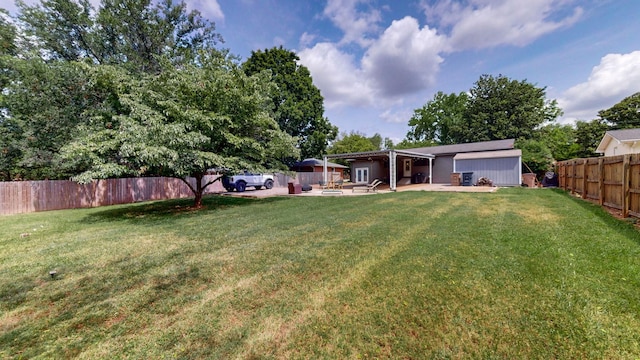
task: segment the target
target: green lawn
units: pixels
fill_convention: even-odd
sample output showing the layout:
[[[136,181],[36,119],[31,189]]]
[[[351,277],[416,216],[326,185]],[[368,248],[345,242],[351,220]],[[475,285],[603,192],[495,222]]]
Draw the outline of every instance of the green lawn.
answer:
[[[427,359],[496,358],[572,359],[595,358],[636,359],[640,357],[640,234],[630,223],[614,219],[597,207],[554,190],[502,189],[495,193],[455,193],[409,192],[353,197],[298,197],[255,200],[224,197],[205,197],[205,210],[191,212],[188,200],[0,217],[0,358],[218,358],[229,359],[284,358],[372,358]],[[53,280],[49,275],[50,269],[59,271]]]

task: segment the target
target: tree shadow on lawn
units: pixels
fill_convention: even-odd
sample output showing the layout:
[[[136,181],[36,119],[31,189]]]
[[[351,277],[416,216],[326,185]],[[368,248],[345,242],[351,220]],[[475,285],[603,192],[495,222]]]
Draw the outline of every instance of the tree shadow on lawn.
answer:
[[[116,206],[92,213],[83,218],[83,222],[88,223],[92,223],[122,221],[128,221],[138,223],[146,222],[150,223],[161,222],[166,223],[166,221],[180,219],[185,217],[209,214],[225,209],[243,206],[250,206],[260,204],[266,204],[289,200],[285,197],[273,197],[257,199],[251,198],[244,198],[215,195],[210,195],[203,198],[201,208],[193,208],[193,198],[158,201]]]

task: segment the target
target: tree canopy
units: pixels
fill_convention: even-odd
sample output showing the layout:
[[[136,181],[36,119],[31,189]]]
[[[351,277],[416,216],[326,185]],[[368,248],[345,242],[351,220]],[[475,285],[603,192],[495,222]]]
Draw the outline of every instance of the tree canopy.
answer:
[[[319,90],[313,83],[309,70],[298,63],[299,57],[293,52],[280,47],[269,49],[254,51],[242,66],[249,76],[267,70],[271,71],[271,77],[277,86],[273,90],[271,95],[276,119],[282,130],[293,136],[298,138],[298,144],[302,158],[319,158],[325,153],[329,143],[335,139],[338,133],[337,127],[331,125],[328,119],[324,117],[323,98]]]
[[[376,133],[371,138],[362,133],[353,131],[349,133],[342,133],[337,140],[334,141],[328,151],[331,154],[341,154],[352,153],[381,150],[381,146],[384,145],[381,136]],[[344,159],[339,159],[336,161],[342,164],[347,164]]]
[[[468,97],[466,93],[454,94],[444,94],[442,91],[435,94],[433,99],[429,101],[421,108],[415,109],[412,117],[409,121],[410,130],[407,134],[406,139],[410,142],[428,141],[442,145],[459,143],[464,142],[462,125],[463,127],[466,105],[467,107]]]
[[[108,95],[100,92],[90,85],[85,66],[71,62],[56,62],[48,64],[38,58],[26,59],[3,57],[0,62],[5,70],[6,81],[0,101],[0,108],[5,109],[0,116],[0,128],[5,134],[5,151],[9,156],[0,166],[0,170],[6,179],[68,179],[74,171],[58,158],[59,149],[73,138],[75,127],[87,121],[86,111],[99,105]]]
[[[555,100],[547,101],[545,92],[545,88],[539,88],[525,80],[521,81],[513,80],[501,75],[494,77],[490,75],[482,75],[470,90],[469,100],[465,110],[465,124],[463,128],[465,132],[465,140],[469,142],[486,141],[511,138],[520,139],[528,139],[532,138],[536,128],[547,122],[553,121],[562,113]]]
[[[92,112],[91,122],[80,127],[80,133],[62,149],[63,158],[79,167],[84,167],[84,171],[75,177],[76,181],[85,182],[98,178],[119,177],[126,175],[140,176],[155,174],[180,178],[191,188],[195,196],[195,206],[200,206],[203,190],[212,183],[203,183],[203,178],[209,169],[222,169],[229,172],[244,170],[261,171],[287,170],[282,160],[291,154],[296,154],[295,141],[291,136],[281,131],[271,113],[269,96],[272,84],[267,73],[248,76],[235,64],[215,54],[208,57],[202,56],[200,66],[188,65],[177,68],[165,61],[160,74],[134,77],[116,66],[95,66],[90,68],[92,81],[112,94],[109,112],[104,110]],[[196,178],[196,185],[187,182],[187,177]]]
[[[407,135],[408,142],[432,142],[440,145],[505,139],[509,138],[530,139],[539,127],[556,119],[561,113],[555,100],[546,100],[545,88],[539,88],[525,80],[521,81],[513,80],[501,75],[496,77],[489,75],[482,75],[474,84],[468,93],[450,94],[439,92],[421,108],[415,110],[409,122],[410,130]]]
[[[638,92],[625,98],[608,109],[599,111],[599,115],[602,120],[608,123],[611,129],[617,129],[640,128],[640,92]]]
[[[96,64],[124,64],[131,70],[155,73],[160,70],[159,63],[160,56],[171,59],[175,63],[189,62],[201,49],[209,49],[222,40],[221,36],[216,32],[214,23],[204,19],[198,11],[187,12],[185,1],[161,0],[152,4],[152,0],[102,0],[101,5],[96,11],[88,0],[41,0],[39,4],[31,6],[18,0],[20,11],[18,18],[26,35],[25,40],[35,39],[23,42],[36,53],[49,60],[77,61],[83,59],[89,59]]]

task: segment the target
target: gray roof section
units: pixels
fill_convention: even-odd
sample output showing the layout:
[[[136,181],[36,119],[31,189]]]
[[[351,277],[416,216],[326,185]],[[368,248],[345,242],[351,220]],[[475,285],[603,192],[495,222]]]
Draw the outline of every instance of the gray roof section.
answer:
[[[634,129],[613,130],[607,131],[609,135],[618,140],[623,141],[635,141],[640,140],[640,131],[639,127]]]
[[[312,167],[317,166],[324,166],[323,160],[313,158],[309,158],[303,160],[299,162],[294,163],[293,167],[304,167],[308,166]],[[348,168],[348,167],[340,164],[329,162],[327,162],[327,166],[334,168]]]
[[[514,148],[515,139],[506,139],[504,140],[498,140],[463,144],[445,145],[410,149],[406,149],[409,151],[428,154],[438,155],[453,154],[473,152],[504,150],[509,150]]]
[[[517,157],[521,157],[523,152],[519,149],[514,149],[512,150],[502,150],[494,151],[480,152],[460,153],[454,156],[454,160],[462,160],[483,159],[496,158]]]

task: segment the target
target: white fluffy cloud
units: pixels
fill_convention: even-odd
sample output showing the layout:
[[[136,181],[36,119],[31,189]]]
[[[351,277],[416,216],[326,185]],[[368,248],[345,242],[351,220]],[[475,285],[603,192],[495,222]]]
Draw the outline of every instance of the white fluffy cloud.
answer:
[[[224,14],[217,0],[192,0],[186,2],[189,10],[197,9],[202,13],[203,17],[208,19],[212,19],[216,21],[224,21]]]
[[[409,16],[394,21],[384,30],[379,29],[381,13],[370,7],[370,0],[329,0],[322,14],[345,34],[340,41],[333,43],[320,43],[308,49],[313,39],[310,34],[304,33],[300,40],[302,49],[299,53],[302,63],[310,68],[316,83],[323,93],[328,108],[343,105],[380,105],[397,104],[404,96],[417,93],[435,85],[444,54],[454,51],[503,45],[514,45],[523,46],[546,34],[575,22],[582,14],[581,8],[569,6],[572,0],[530,0],[526,2],[519,0],[442,0],[433,5],[423,4],[427,18],[438,24],[438,30],[427,25],[421,27],[417,19]],[[359,44],[365,51],[358,57],[347,53],[348,44]],[[446,35],[438,31],[446,31]]]
[[[368,46],[372,41],[367,35],[374,33],[378,30],[378,23],[381,19],[380,13],[377,9],[370,8],[366,11],[358,11],[358,4],[367,4],[370,0],[329,0],[324,10],[324,15],[328,17],[336,26],[343,31],[344,36],[340,43],[345,44],[353,42],[360,44],[362,46]]]
[[[448,0],[439,2],[434,5],[423,3],[426,18],[437,22],[441,27],[450,29],[450,47],[455,50],[478,49],[503,45],[525,46],[543,35],[553,32],[559,28],[571,25],[581,18],[583,11],[579,6],[569,10],[569,14],[561,15],[565,9],[565,5],[571,1],[543,0],[470,0],[466,2]]]
[[[328,108],[344,105],[383,105],[397,102],[401,96],[419,91],[434,85],[442,58],[438,56],[446,42],[436,31],[427,27],[420,28],[416,19],[410,17],[406,17],[393,23],[384,32],[367,50],[360,61],[353,56],[342,51],[338,45],[331,43],[321,43],[298,52],[302,64],[308,67],[313,75],[315,84],[321,89]]]
[[[320,89],[325,99],[325,105],[329,108],[344,106],[348,105],[361,106],[371,105],[373,98],[373,94],[372,89],[362,71],[356,66],[354,56],[341,51],[334,43],[318,43],[314,47],[301,50],[297,53],[301,60],[301,63],[309,69],[313,77],[314,84]]]
[[[425,27],[421,29],[416,19],[410,17],[406,17],[400,20],[393,21],[390,27],[386,29],[382,35],[368,50],[364,56],[362,62],[364,73],[372,79],[377,92],[384,96],[394,97],[422,90],[435,84],[436,77],[440,63],[444,60],[438,55],[446,45],[445,39],[437,34],[435,30]]]
[[[627,54],[609,54],[603,57],[598,65],[594,67],[586,82],[574,86],[564,92],[558,102],[565,114],[564,121],[579,120],[591,120],[597,117],[597,112],[612,106],[628,96],[640,91],[640,51],[635,51]]]

